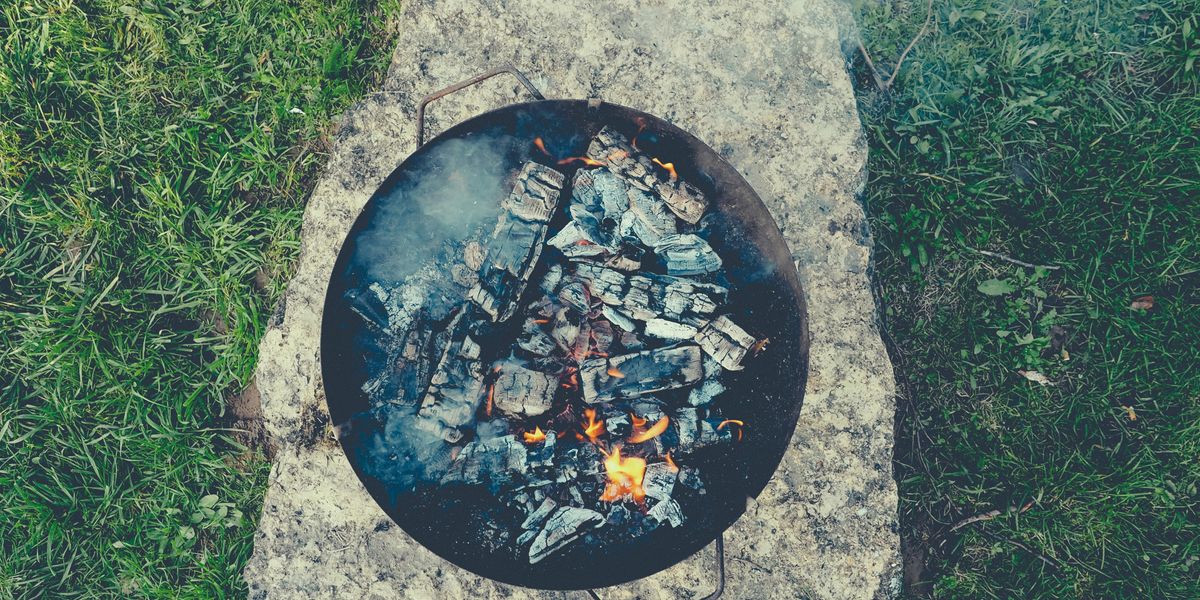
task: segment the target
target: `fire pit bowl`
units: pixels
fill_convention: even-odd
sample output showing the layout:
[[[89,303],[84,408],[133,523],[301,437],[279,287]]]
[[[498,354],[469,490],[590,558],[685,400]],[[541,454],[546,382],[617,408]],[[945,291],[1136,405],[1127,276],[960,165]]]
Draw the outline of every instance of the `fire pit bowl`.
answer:
[[[716,539],[744,513],[747,499],[761,492],[784,455],[800,411],[807,376],[808,334],[804,297],[788,247],[769,212],[746,180],[712,148],[676,126],[635,109],[592,100],[551,100],[509,105],[459,123],[418,148],[382,184],[355,221],[339,253],[326,294],[321,337],[322,372],[329,413],[345,453],[360,479],[385,512],[414,539],[440,556],[479,575],[507,583],[541,589],[583,589],[620,584],[668,568]],[[721,259],[720,284],[728,288],[728,299],[720,311],[756,340],[741,369],[723,373],[719,404],[725,443],[677,453],[676,460],[697,485],[674,484],[683,522],[647,521],[643,513],[652,499],[634,501],[631,496],[601,505],[632,519],[626,528],[590,524],[554,551],[531,560],[530,542],[537,525],[517,542],[528,507],[544,504],[551,486],[514,489],[513,476],[447,484],[447,470],[462,469],[464,444],[521,437],[534,421],[559,428],[559,452],[574,446],[574,467],[602,473],[615,445],[598,443],[593,456],[583,432],[562,425],[568,413],[582,420],[577,399],[565,406],[560,393],[549,412],[520,423],[521,431],[496,431],[519,426],[517,420],[493,418],[491,392],[461,430],[429,430],[415,414],[426,397],[427,373],[416,395],[395,377],[379,377],[406,359],[396,323],[440,322],[442,341],[482,365],[501,364],[521,333],[521,317],[505,320],[499,307],[493,321],[456,288],[476,265],[459,265],[470,244],[485,243],[509,206],[501,203],[533,162],[563,174],[562,198],[546,226],[551,236],[571,219],[566,208],[576,171],[593,167],[586,158],[590,142],[605,128],[624,137],[666,170],[707,197],[707,211],[690,230],[706,241]],[[529,286],[515,290],[512,305],[524,306],[543,293],[537,289],[550,262],[568,263],[551,247],[533,260]],[[585,483],[570,491],[595,508],[604,488]],[[687,406],[687,389],[662,392],[664,406]],[[536,444],[519,453],[521,468],[535,463]],[[488,368],[485,389],[494,391],[501,368]],[[473,343],[469,349],[451,334],[458,326]],[[467,310],[482,324],[459,326]],[[422,307],[412,314],[394,309],[397,305]],[[594,289],[584,295],[600,310]],[[626,454],[636,454],[638,446],[626,445]],[[390,295],[391,310],[378,300]],[[567,388],[580,380],[560,379]],[[614,365],[608,374],[624,377]],[[561,495],[556,507],[572,501]]]

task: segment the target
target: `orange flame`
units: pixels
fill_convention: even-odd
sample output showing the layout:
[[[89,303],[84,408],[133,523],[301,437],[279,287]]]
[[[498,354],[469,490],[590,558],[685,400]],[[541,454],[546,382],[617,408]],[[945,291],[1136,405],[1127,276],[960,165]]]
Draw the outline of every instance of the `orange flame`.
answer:
[[[652,162],[653,162],[666,170],[669,174],[672,180],[679,179],[673,163],[664,163],[656,158],[652,158]]]
[[[603,420],[597,419],[595,409],[588,408],[583,411],[587,420],[584,429],[584,434],[593,442],[597,441],[598,437],[606,433]]]
[[[587,157],[581,156],[579,157],[570,157],[559,160],[557,164],[561,166],[570,164],[574,162],[583,162],[585,166],[604,166],[606,163],[599,161]]]
[[[541,137],[535,137],[534,144],[540,151],[548,156],[551,156],[550,152],[546,148],[544,142]]]
[[[546,440],[546,435],[539,427],[535,427],[535,432],[527,432],[523,433],[523,436],[525,443],[530,444]]]
[[[639,417],[633,413],[629,413],[631,422],[635,429],[643,428],[646,422],[646,419]]]
[[[669,451],[665,456],[665,461],[669,467],[672,472],[677,472],[681,469],[679,467],[673,460]]]
[[[600,499],[606,502],[615,502],[627,496],[640,503],[644,500],[645,492],[642,485],[646,467],[646,461],[642,458],[636,457],[622,458],[620,451],[620,446],[616,446],[611,454],[607,454],[604,463],[608,479],[605,489]]]
[[[543,318],[539,319],[533,319],[534,324],[547,324],[551,321],[550,320],[549,318]]]
[[[669,417],[663,416],[660,420],[655,423],[652,427],[640,432],[635,431],[630,437],[628,441],[632,443],[641,443],[652,439],[663,433],[666,429],[669,423]],[[645,422],[643,418],[642,422]]]
[[[737,440],[739,441],[743,438],[742,428],[745,424],[742,420],[734,419],[728,419],[723,421],[718,425],[716,429],[720,430],[730,424],[737,425],[738,429]]]
[[[607,370],[607,374],[612,377],[619,378],[624,378],[625,374],[615,367],[611,367]]]

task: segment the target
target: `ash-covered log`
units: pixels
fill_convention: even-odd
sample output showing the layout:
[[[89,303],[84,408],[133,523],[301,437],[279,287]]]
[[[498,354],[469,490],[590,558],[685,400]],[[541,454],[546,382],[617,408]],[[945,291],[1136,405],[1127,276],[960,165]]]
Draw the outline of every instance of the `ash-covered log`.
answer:
[[[686,222],[694,224],[700,219],[707,207],[707,200],[697,188],[672,176],[664,165],[655,165],[649,157],[633,148],[626,136],[606,126],[593,138],[587,150],[587,157],[605,163],[611,171],[623,177],[634,187],[656,193],[673,213]]]
[[[589,531],[602,526],[605,521],[604,514],[588,509],[566,506],[558,509],[547,521],[543,528],[534,539],[529,548],[529,560],[531,564],[538,562],[581,537]]]
[[[721,268],[722,262],[720,258],[706,241],[694,234],[675,234],[662,237],[654,246],[654,250],[665,266],[669,275],[680,276],[700,275],[717,272]]]
[[[584,401],[590,404],[636,398],[645,394],[687,386],[700,380],[702,376],[701,353],[699,347],[692,345],[661,348],[606,358],[589,359],[582,362],[579,371]]]
[[[472,423],[476,412],[483,398],[483,385],[484,365],[479,361],[481,348],[468,334],[469,322],[465,315],[470,307],[463,306],[448,328],[451,332],[450,338],[432,377],[418,413],[418,426],[437,434],[445,440],[452,443],[462,440],[464,428]]]
[[[695,335],[695,340],[705,352],[719,362],[721,366],[728,370],[734,371],[743,369],[742,362],[757,340],[736,324],[725,314],[712,320]]]
[[[494,367],[498,375],[492,392],[494,407],[498,410],[509,415],[524,417],[538,416],[549,410],[557,384],[557,378],[545,373],[528,368],[514,360],[499,361]]]
[[[584,262],[575,262],[576,275],[587,281],[590,293],[607,305],[622,309],[624,313],[635,319],[644,321],[661,317],[672,321],[704,323],[726,301],[728,290],[718,285],[702,283],[670,276],[650,274],[627,275],[615,270]]]
[[[542,251],[549,222],[557,206],[564,176],[554,169],[532,162],[526,162],[518,176],[513,191],[501,204],[502,210],[479,271],[479,282],[469,293],[469,297],[489,314],[493,321],[506,321],[512,314]]]
[[[668,499],[657,504],[647,513],[647,517],[661,523],[669,523],[671,527],[679,527],[685,520],[680,506],[674,499]]]
[[[670,499],[676,482],[678,469],[665,462],[648,464],[643,479],[643,486],[646,496],[662,501]]]
[[[635,238],[648,247],[654,247],[667,237],[677,234],[677,226],[675,217],[661,199],[641,190],[631,189],[628,194],[629,208],[621,215],[618,233],[624,239]]]
[[[488,484],[494,489],[509,483],[518,475],[524,474],[527,468],[527,456],[525,446],[512,435],[507,435],[487,440],[476,440],[465,445],[455,458],[441,480],[442,485],[453,483],[472,484]]]

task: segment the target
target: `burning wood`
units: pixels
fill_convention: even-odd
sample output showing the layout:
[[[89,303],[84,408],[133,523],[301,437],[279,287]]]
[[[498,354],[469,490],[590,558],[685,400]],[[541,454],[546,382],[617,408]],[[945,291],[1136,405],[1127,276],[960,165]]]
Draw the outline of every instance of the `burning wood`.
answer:
[[[558,385],[557,378],[542,372],[530,369],[514,361],[507,360],[496,364],[495,368],[498,374],[495,384],[493,400],[496,409],[507,414],[522,417],[531,417],[543,414],[550,408],[552,399]]]
[[[618,308],[634,319],[645,321],[660,317],[675,321],[699,320],[703,322],[726,301],[728,291],[721,286],[668,276],[650,274],[626,275],[618,271],[587,263],[576,263],[576,274],[588,282],[592,295],[608,305]]]
[[[688,345],[666,348],[662,348],[613,357],[587,360],[580,365],[580,373],[584,401],[589,404],[634,398],[653,392],[679,388],[699,381],[702,375],[701,354],[697,346]]]
[[[665,169],[662,163],[655,165],[652,159],[634,149],[625,136],[606,126],[596,136],[588,147],[587,157],[606,164],[611,171],[623,177],[633,186],[639,189],[656,193],[673,213],[685,222],[695,224],[707,209],[707,201],[702,193],[692,185],[669,176],[674,171]]]
[[[479,272],[480,282],[469,292],[469,297],[488,313],[494,321],[505,321],[511,316],[541,253],[549,222],[557,205],[564,177],[561,173],[537,163],[527,162],[518,176],[512,192],[501,204],[502,210]]]
[[[718,361],[725,369],[734,371],[743,369],[742,362],[749,351],[756,343],[756,339],[731,321],[727,316],[723,315],[711,321],[696,335],[695,340],[705,352]]]

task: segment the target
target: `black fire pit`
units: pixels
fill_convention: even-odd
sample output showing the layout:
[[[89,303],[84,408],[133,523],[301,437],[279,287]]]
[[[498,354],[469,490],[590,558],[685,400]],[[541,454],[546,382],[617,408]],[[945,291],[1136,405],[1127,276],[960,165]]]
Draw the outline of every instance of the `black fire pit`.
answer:
[[[511,584],[547,589],[584,589],[624,583],[665,569],[713,542],[744,512],[747,498],[760,494],[785,452],[800,411],[807,373],[808,336],[804,298],[790,253],[772,217],[749,184],[714,149],[666,121],[634,109],[592,100],[540,100],[506,106],[461,122],[420,147],[387,178],[354,223],[334,266],[324,305],[321,357],[328,408],[349,461],[376,501],[413,538],[443,558],[480,575]],[[592,350],[554,373],[553,407],[529,419],[495,418],[490,394],[471,415],[457,415],[457,428],[430,429],[417,413],[437,389],[444,365],[470,353],[470,365],[489,365],[483,389],[493,391],[522,332],[521,317],[506,319],[504,294],[465,293],[461,280],[478,276],[460,258],[488,237],[511,205],[502,203],[517,179],[545,166],[562,175],[562,200],[543,227],[553,235],[571,220],[566,207],[578,171],[602,163],[587,159],[590,144],[603,129],[626,141],[664,169],[655,176],[707,198],[705,216],[682,227],[702,239],[721,258],[721,271],[701,275],[698,290],[728,289],[721,312],[755,340],[742,369],[722,372],[719,407],[688,408],[688,389],[666,390],[653,396],[679,428],[680,415],[708,415],[707,433],[725,444],[684,448],[679,434],[641,443],[658,445],[662,455],[646,450],[648,460],[671,460],[671,443],[681,470],[673,500],[686,518],[669,524],[646,519],[647,507],[663,501],[626,498],[601,503],[594,475],[579,476],[584,483],[571,489],[577,501],[521,472],[475,479],[463,474],[464,450],[504,443],[513,447],[524,470],[545,442],[514,444],[536,424],[557,430],[558,440],[557,471],[597,469],[620,444],[588,442],[589,434],[564,424],[582,418],[583,408],[616,414],[607,403],[579,404],[580,373],[586,361],[611,360]],[[588,528],[552,552],[538,554],[528,549],[538,526],[521,533],[522,506],[576,503],[607,511],[603,518],[632,525]],[[514,308],[536,301],[538,283],[575,264],[549,246],[530,263],[529,286],[503,289]],[[415,370],[419,376],[385,376],[433,343],[444,358]],[[595,280],[586,280],[582,312],[602,310]],[[652,282],[676,281],[649,257],[642,259]],[[632,428],[631,438],[651,427],[615,416],[609,429]],[[614,386],[622,384],[617,360],[600,377]],[[425,102],[505,70],[498,70],[430,96]],[[678,344],[657,344],[701,354],[689,339]],[[504,451],[484,457],[488,465],[506,460]],[[433,332],[414,343],[416,329]],[[626,454],[637,454],[639,446],[626,444]]]

